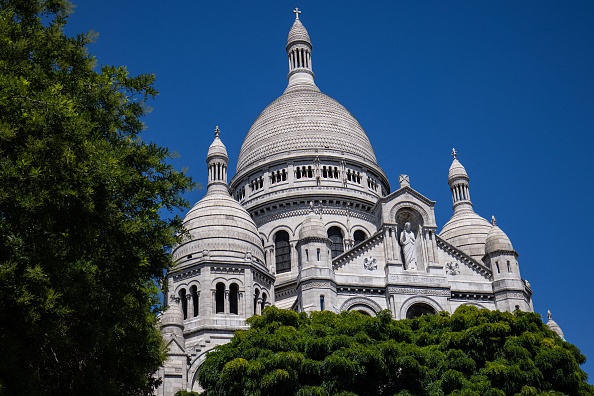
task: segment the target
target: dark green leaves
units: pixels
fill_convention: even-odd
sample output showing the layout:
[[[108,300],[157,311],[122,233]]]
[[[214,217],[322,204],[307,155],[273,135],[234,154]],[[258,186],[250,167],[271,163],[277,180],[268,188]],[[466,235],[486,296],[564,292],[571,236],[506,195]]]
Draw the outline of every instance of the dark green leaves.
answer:
[[[549,331],[536,314],[519,312],[507,313],[477,309],[473,307],[461,307],[451,316],[446,313],[409,320],[393,321],[388,311],[382,311],[375,319],[356,312],[344,312],[338,315],[328,312],[313,312],[311,316],[270,308],[261,315],[251,318],[252,329],[238,333],[230,343],[219,347],[209,355],[198,374],[207,396],[233,394],[256,395],[294,394],[299,395],[474,395],[478,396],[529,395],[594,395],[593,386],[586,384],[585,373],[578,367],[583,358],[575,348]]]

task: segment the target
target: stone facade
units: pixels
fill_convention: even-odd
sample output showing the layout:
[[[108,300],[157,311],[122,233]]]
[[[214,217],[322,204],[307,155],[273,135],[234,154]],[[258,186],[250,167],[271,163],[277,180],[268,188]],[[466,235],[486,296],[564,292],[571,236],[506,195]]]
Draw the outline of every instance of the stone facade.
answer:
[[[398,188],[392,191],[386,175],[378,164],[369,139],[355,118],[338,102],[320,92],[314,81],[311,38],[297,17],[288,37],[289,82],[286,91],[262,112],[248,132],[242,146],[235,175],[231,181],[227,182],[228,155],[217,130],[207,155],[209,181],[207,195],[191,209],[184,220],[188,236],[172,253],[178,265],[168,276],[167,310],[161,320],[162,331],[169,348],[170,359],[159,373],[164,381],[157,394],[172,395],[179,389],[201,390],[195,376],[208,351],[230,340],[235,330],[247,328],[246,319],[269,305],[306,312],[321,310],[339,311],[356,310],[372,316],[387,308],[397,320],[445,310],[450,312],[465,304],[489,309],[533,311],[529,283],[521,278],[517,254],[504,231],[474,212],[470,196],[469,177],[454,151],[448,181],[452,195],[454,214],[439,233],[434,211],[434,202],[412,188],[408,176],[401,174]]]

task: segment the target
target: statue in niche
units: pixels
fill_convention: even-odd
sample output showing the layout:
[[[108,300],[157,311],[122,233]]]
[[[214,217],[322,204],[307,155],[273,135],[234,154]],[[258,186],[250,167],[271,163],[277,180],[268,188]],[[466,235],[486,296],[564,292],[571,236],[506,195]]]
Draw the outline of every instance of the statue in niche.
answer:
[[[414,233],[411,229],[410,222],[406,222],[404,228],[400,236],[400,244],[402,245],[402,249],[404,258],[404,264],[405,270],[417,270],[417,264],[416,239]]]

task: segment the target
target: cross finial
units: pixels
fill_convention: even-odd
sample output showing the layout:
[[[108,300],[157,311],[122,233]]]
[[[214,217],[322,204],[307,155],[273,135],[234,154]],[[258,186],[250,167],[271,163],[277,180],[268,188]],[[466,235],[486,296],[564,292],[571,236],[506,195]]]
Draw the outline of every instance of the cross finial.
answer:
[[[491,221],[493,226],[496,226],[496,221],[497,223],[495,216],[492,215]]]
[[[549,321],[552,320],[552,315],[550,310],[547,311],[547,316]]]
[[[302,12],[300,11],[299,10],[297,7],[293,10],[294,15],[295,13],[296,19],[297,20],[299,20],[299,14]]]
[[[220,130],[218,126],[216,126],[215,129],[215,137],[219,137],[220,135]]]
[[[457,153],[455,149],[456,148],[452,148],[452,154],[451,152],[453,159],[457,159]]]

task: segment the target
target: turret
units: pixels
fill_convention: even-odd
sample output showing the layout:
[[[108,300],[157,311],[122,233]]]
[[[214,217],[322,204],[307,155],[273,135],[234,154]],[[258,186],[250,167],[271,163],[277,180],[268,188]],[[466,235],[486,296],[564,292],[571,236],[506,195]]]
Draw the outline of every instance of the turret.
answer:
[[[310,213],[300,226],[299,240],[297,244],[299,269],[299,275],[297,280],[300,305],[301,310],[306,312],[326,310],[337,311],[336,290],[335,280],[330,249],[331,243],[320,215],[315,212],[312,203]]]
[[[491,268],[493,276],[493,289],[495,296],[496,305],[498,309],[511,312],[517,309],[525,311],[532,311],[530,300],[530,292],[522,280],[517,259],[518,255],[514,249],[510,240],[506,234],[497,226],[495,217],[492,215],[492,227],[486,238],[485,247],[485,254],[483,261],[487,267]]]
[[[288,57],[289,67],[288,80],[289,78],[289,86],[296,84],[314,84],[314,74],[312,68],[312,45],[307,31],[299,19],[300,10],[297,7],[294,11],[296,18],[292,27],[289,32],[286,48]]]

